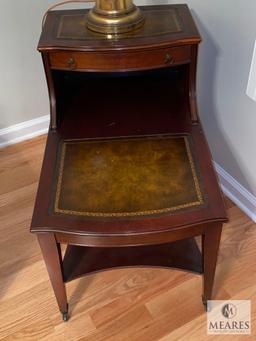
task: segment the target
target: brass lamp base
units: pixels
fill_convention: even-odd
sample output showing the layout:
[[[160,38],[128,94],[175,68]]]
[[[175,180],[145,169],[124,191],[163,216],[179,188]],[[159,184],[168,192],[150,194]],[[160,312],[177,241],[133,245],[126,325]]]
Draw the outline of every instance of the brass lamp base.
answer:
[[[99,33],[108,34],[120,34],[129,32],[138,28],[143,25],[144,21],[144,17],[141,12],[139,8],[134,5],[132,0],[96,0],[96,4],[94,8],[90,10],[87,16],[87,27],[91,30]]]

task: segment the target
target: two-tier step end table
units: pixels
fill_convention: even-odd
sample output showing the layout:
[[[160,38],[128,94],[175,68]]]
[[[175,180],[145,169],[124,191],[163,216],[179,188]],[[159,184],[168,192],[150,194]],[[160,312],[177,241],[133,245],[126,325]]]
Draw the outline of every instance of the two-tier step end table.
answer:
[[[86,27],[85,10],[52,11],[48,14],[39,43],[39,50],[42,55],[49,91],[51,114],[51,121],[31,227],[31,231],[37,235],[55,295],[64,320],[68,320],[68,306],[65,283],[87,274],[105,269],[126,266],[155,266],[172,267],[203,274],[203,304],[211,298],[217,257],[223,223],[227,221],[226,212],[204,133],[198,117],[196,101],[196,76],[197,54],[200,37],[187,6],[183,5],[142,6],[146,24],[135,32],[120,36],[110,35],[106,36],[89,31]],[[202,236],[202,254],[194,240],[194,236]],[[62,259],[60,247],[62,243],[67,244],[65,255]]]

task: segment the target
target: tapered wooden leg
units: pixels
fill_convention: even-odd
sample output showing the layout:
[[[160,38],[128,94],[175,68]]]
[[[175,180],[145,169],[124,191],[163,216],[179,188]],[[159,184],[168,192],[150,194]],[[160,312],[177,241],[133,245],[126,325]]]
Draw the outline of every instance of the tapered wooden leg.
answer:
[[[63,280],[62,265],[62,260],[60,248],[59,242],[58,244],[55,239],[54,234],[46,233],[41,233],[37,235],[43,256],[48,272],[50,279],[55,295],[59,308],[63,316],[63,320],[67,322],[68,316],[68,308],[66,290],[65,285]]]
[[[217,224],[208,227],[202,237],[202,244],[203,264],[203,268],[204,272],[203,277],[203,294],[202,298],[204,306],[207,306],[207,300],[211,300],[214,281],[215,272],[220,241],[222,229],[222,224]]]

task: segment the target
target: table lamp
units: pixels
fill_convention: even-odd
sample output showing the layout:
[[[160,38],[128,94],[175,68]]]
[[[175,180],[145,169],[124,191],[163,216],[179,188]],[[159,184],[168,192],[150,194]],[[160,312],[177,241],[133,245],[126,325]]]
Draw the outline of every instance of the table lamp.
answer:
[[[129,32],[138,28],[143,25],[144,19],[143,15],[139,8],[134,5],[133,0],[96,0],[95,5],[89,12],[87,16],[87,27],[91,30],[99,33],[108,34],[120,34]]]

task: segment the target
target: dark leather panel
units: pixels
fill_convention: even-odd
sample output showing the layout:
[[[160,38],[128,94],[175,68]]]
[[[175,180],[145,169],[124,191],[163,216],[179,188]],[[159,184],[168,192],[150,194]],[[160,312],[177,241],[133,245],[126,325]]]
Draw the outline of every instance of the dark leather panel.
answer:
[[[61,144],[58,166],[56,170],[57,174],[55,188],[54,213],[65,214],[78,216],[105,217],[112,217],[152,215],[176,211],[202,205],[204,201],[198,174],[192,155],[188,136],[172,135],[107,139],[94,139],[78,141],[66,141]]]
[[[181,19],[178,12],[176,8],[170,8],[162,10],[158,8],[154,10],[149,10],[145,11],[142,6],[141,10],[144,11],[145,19],[145,23],[143,27],[138,30],[134,32],[128,33],[122,35],[122,39],[130,37],[138,37],[153,36],[165,34],[176,33],[182,31],[182,24]],[[110,39],[105,35],[99,34],[94,32],[87,29],[86,24],[86,18],[85,13],[80,13],[78,14],[65,14],[61,16],[60,20],[57,34],[57,38],[66,39],[76,39],[89,40],[96,39],[105,40]]]

